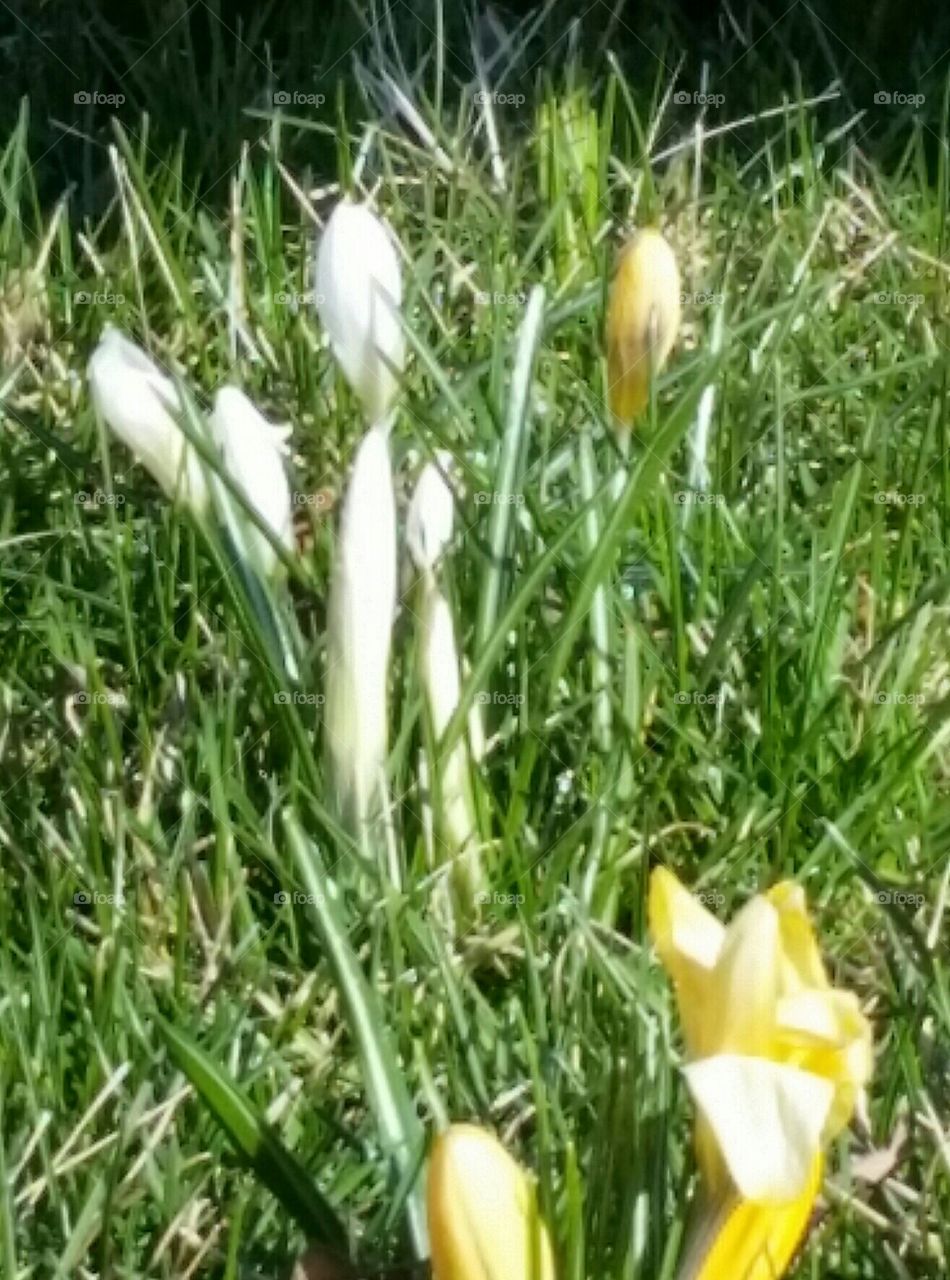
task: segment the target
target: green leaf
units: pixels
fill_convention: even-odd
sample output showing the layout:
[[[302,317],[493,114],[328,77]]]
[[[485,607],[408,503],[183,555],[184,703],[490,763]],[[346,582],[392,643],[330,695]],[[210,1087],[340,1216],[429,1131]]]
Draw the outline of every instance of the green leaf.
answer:
[[[428,1257],[428,1237],[421,1181],[424,1134],[407,1089],[378,1000],[362,972],[356,955],[349,943],[337,886],[327,873],[318,850],[306,836],[293,813],[284,812],[284,825],[293,859],[308,897],[312,914],[337,982],[351,1033],[358,1048],[369,1101],[378,1122],[382,1143],[393,1164],[394,1186],[404,1183],[411,1187],[407,1197],[407,1215],[418,1258]]]
[[[307,1233],[308,1238],[348,1254],[348,1235],[344,1225],[297,1158],[291,1154],[225,1071],[187,1035],[165,1019],[156,1014],[156,1021],[174,1063],[186,1076],[236,1149],[280,1203]]]

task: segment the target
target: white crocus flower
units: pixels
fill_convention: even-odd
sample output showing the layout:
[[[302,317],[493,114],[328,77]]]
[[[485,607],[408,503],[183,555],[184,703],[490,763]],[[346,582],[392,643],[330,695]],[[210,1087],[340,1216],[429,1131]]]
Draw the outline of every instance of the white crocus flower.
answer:
[[[436,565],[452,538],[455,511],[453,495],[443,475],[451,468],[451,455],[446,451],[439,451],[434,462],[428,463],[421,471],[407,512],[406,535],[407,545],[414,563],[421,572],[431,575]]]
[[[387,689],[391,636],[396,597],[396,541],[395,506],[387,427],[381,422],[369,430],[358,448],[343,505],[336,561],[330,594],[326,692],[326,727],[329,758],[340,810],[346,820],[360,832],[377,806],[387,749]]]
[[[400,264],[392,233],[366,206],[343,200],[336,206],[319,240],[316,265],[316,298],[319,315],[329,337],[333,352],[354,392],[359,396],[370,423],[382,420],[393,404],[404,362],[404,342],[399,315],[402,297]]]
[[[427,464],[420,476],[411,501],[407,521],[407,546],[421,576],[419,626],[421,672],[433,735],[439,743],[458,706],[461,692],[460,662],[452,611],[437,582],[436,568],[452,537],[455,502],[443,475],[451,461],[449,454],[439,453],[436,462]],[[459,737],[441,763],[439,831],[450,859],[454,860],[455,879],[465,893],[473,894],[481,880],[473,799],[471,791],[469,752],[465,740]]]
[[[89,362],[87,373],[94,404],[101,418],[155,478],[169,497],[181,500],[197,511],[205,510],[208,500],[208,489],[201,461],[179,425],[182,404],[175,384],[142,349],[111,326],[107,326]]]
[[[217,394],[209,423],[213,437],[221,450],[225,469],[278,541],[289,550],[294,549],[291,496],[283,459],[289,429],[276,426],[263,417],[252,402],[237,387],[225,386]],[[264,534],[248,522],[247,537],[256,563],[264,574],[270,574],[278,564],[277,553]]]

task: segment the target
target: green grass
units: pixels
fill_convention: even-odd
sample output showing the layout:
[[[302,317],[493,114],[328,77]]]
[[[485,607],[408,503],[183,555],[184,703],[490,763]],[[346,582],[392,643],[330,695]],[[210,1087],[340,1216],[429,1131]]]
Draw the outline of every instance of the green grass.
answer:
[[[648,80],[580,49],[538,47],[528,26],[485,73],[488,88],[525,99],[494,106],[495,153],[470,72],[432,56],[410,84],[384,28],[378,52],[433,131],[431,145],[379,109],[352,78],[324,111],[258,121],[259,139],[210,182],[175,150],[150,147],[144,122],[121,114],[101,179],[108,201],[95,218],[40,204],[24,115],[0,156],[3,353],[0,674],[0,1272],[11,1277],[276,1276],[334,1212],[367,1267],[411,1259],[413,1186],[424,1141],[446,1117],[490,1124],[537,1173],[563,1279],[671,1280],[694,1179],[672,997],[645,938],[644,893],[649,867],[663,861],[729,913],[760,887],[790,875],[805,884],[834,978],[859,992],[874,1023],[877,1055],[868,1121],[839,1145],[817,1225],[794,1274],[843,1280],[944,1276],[950,1244],[947,970],[948,459],[945,85],[929,88],[926,118],[895,106],[885,130],[894,158],[879,167],[865,149],[873,104],[826,92],[832,73],[786,75],[777,32],[754,55],[778,69],[751,89],[727,44],[709,78],[728,98],[705,116],[707,131],[752,109],[754,120],[708,137],[691,129],[699,108],[671,101],[675,46]],[[433,908],[443,875],[419,763],[437,764],[423,720],[407,557],[391,672],[391,830],[368,864],[334,822],[322,761],[319,706],[333,521],[329,502],[298,504],[310,536],[286,589],[256,604],[236,567],[96,425],[82,373],[103,324],[115,322],[188,376],[203,404],[224,378],[236,379],[272,419],[294,423],[294,492],[340,495],[361,423],[307,301],[314,230],[367,145],[359,176],[404,246],[409,361],[393,442],[401,509],[422,460],[441,446],[459,462],[458,533],[446,574],[471,672],[451,739],[478,698],[491,745],[473,780],[493,900],[453,933]],[[601,330],[608,269],[625,228],[659,217],[683,264],[684,330],[625,472],[606,421]],[[253,1173],[184,1078],[196,1044],[236,1143],[271,1132]],[[259,621],[276,610],[300,649],[301,700],[276,701],[287,680]],[[883,1183],[861,1181],[850,1162],[905,1125],[908,1139]],[[312,192],[291,159],[313,144],[329,159]],[[709,446],[691,463],[697,413],[705,393]]]

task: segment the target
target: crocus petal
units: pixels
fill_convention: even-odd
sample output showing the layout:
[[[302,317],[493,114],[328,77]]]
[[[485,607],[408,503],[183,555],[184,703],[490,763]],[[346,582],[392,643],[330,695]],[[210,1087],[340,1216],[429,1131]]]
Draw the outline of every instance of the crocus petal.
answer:
[[[774,1203],[793,1201],[803,1193],[820,1148],[822,1133],[834,1095],[833,1084],[819,1076],[761,1058],[724,1054],[686,1065],[686,1081],[702,1118],[710,1128],[735,1187],[744,1199]]]
[[[396,548],[395,507],[387,431],[380,425],[369,430],[358,448],[342,511],[338,550],[330,593],[326,696],[326,731],[330,760],[341,812],[358,827],[369,817],[387,749],[387,688],[391,637],[396,595]]]
[[[282,457],[285,432],[266,420],[247,397],[236,387],[224,387],[218,392],[209,422],[213,436],[221,448],[224,465],[253,508],[279,541],[290,551],[293,547],[291,495]],[[277,553],[259,530],[251,528],[247,533],[256,561],[264,573],[271,573],[277,564]]]
[[[404,361],[404,341],[399,318],[402,295],[400,266],[391,231],[365,206],[344,200],[336,206],[321,236],[317,253],[316,272],[317,308],[335,356],[353,390],[361,400],[371,424],[385,417],[394,399]]]
[[[784,963],[783,972],[783,988],[788,991],[804,988],[828,989],[829,984],[812,924],[808,914],[804,889],[792,881],[783,881],[767,893],[766,898],[778,913]]]
[[[461,688],[460,659],[451,609],[436,581],[435,567],[452,538],[455,501],[442,473],[451,465],[451,456],[444,452],[423,468],[412,497],[407,517],[406,537],[410,554],[421,573],[419,621],[421,672],[434,739],[438,743],[458,705]],[[468,744],[460,737],[440,762],[439,793],[439,832],[460,890],[470,907],[481,880],[474,806],[471,788]]]
[[[481,882],[481,871],[478,853],[478,839],[471,785],[469,755],[465,737],[460,737],[440,760],[439,827],[447,858],[452,860],[456,881],[471,900]],[[420,627],[422,675],[434,738],[438,743],[458,705],[461,685],[454,621],[448,603],[434,583],[424,585]]]
[[[648,405],[651,376],[664,365],[675,340],[680,320],[680,278],[674,254],[660,233],[651,229],[643,229],[635,234],[621,252],[611,290],[607,318],[608,375],[610,408],[614,416],[622,426],[628,426]]]
[[[676,986],[684,1034],[689,1052],[694,1055],[704,1052],[703,1036],[704,1016],[711,974],[723,945],[726,929],[665,867],[656,867],[651,874],[648,907],[650,932],[661,960]]]
[[[554,1280],[553,1257],[547,1231],[535,1208],[531,1185],[522,1169],[491,1135],[471,1125],[454,1125],[437,1138],[430,1159],[427,1196],[433,1280]]]
[[[416,484],[407,514],[406,527],[406,542],[414,563],[420,571],[433,569],[452,538],[455,511],[453,495],[443,476],[451,465],[451,455],[440,450],[434,463],[428,463],[423,469]]]
[[[171,499],[180,499],[197,511],[205,510],[209,495],[201,462],[176,420],[182,408],[174,382],[166,376],[144,351],[111,326],[107,326],[89,362],[88,377],[94,404],[101,418],[146,468]]]
[[[793,1200],[779,1205],[763,1204],[732,1197],[723,1202],[709,1202],[694,1222],[676,1280],[777,1280],[785,1274],[805,1234],[823,1176],[823,1156],[817,1155],[801,1194]]]
[[[801,991],[780,1000],[777,1009],[778,1034],[783,1058],[803,1069],[825,1077],[834,1085],[835,1095],[825,1126],[823,1139],[826,1143],[836,1136],[849,1122],[859,1095],[871,1076],[873,1064],[873,1047],[870,1027],[854,994],[846,991]]]
[[[745,905],[730,923],[712,975],[708,999],[701,1012],[704,1017],[703,1043],[706,1051],[769,1056],[774,1034],[775,1005],[780,992],[781,956],[778,913],[763,897],[755,897]]]

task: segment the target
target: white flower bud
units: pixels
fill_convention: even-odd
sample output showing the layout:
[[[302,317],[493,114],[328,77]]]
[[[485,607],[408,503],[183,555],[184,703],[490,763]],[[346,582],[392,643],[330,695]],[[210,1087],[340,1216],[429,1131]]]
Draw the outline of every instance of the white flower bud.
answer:
[[[89,362],[88,377],[93,400],[98,413],[114,433],[132,452],[172,499],[179,499],[198,511],[204,510],[208,501],[208,489],[201,461],[176,420],[183,408],[175,385],[143,350],[113,327],[107,326]]]
[[[333,352],[354,392],[359,396],[371,424],[383,419],[393,404],[404,363],[404,343],[399,314],[402,297],[400,265],[391,230],[365,206],[344,200],[337,205],[320,238],[316,266],[316,293],[318,313],[329,337]]]
[[[359,446],[343,505],[336,561],[330,595],[326,685],[326,731],[330,763],[341,812],[359,830],[370,816],[378,794],[378,781],[387,753],[387,690],[391,637],[396,595],[396,547],[395,506],[387,430],[380,424],[370,429]]]
[[[227,386],[218,391],[209,423],[213,437],[220,447],[225,468],[262,520],[288,550],[294,549],[291,496],[283,459],[288,429],[278,427],[266,420],[251,401],[238,388]],[[260,530],[249,526],[247,536],[256,563],[264,574],[272,573],[278,562],[276,552]]]

